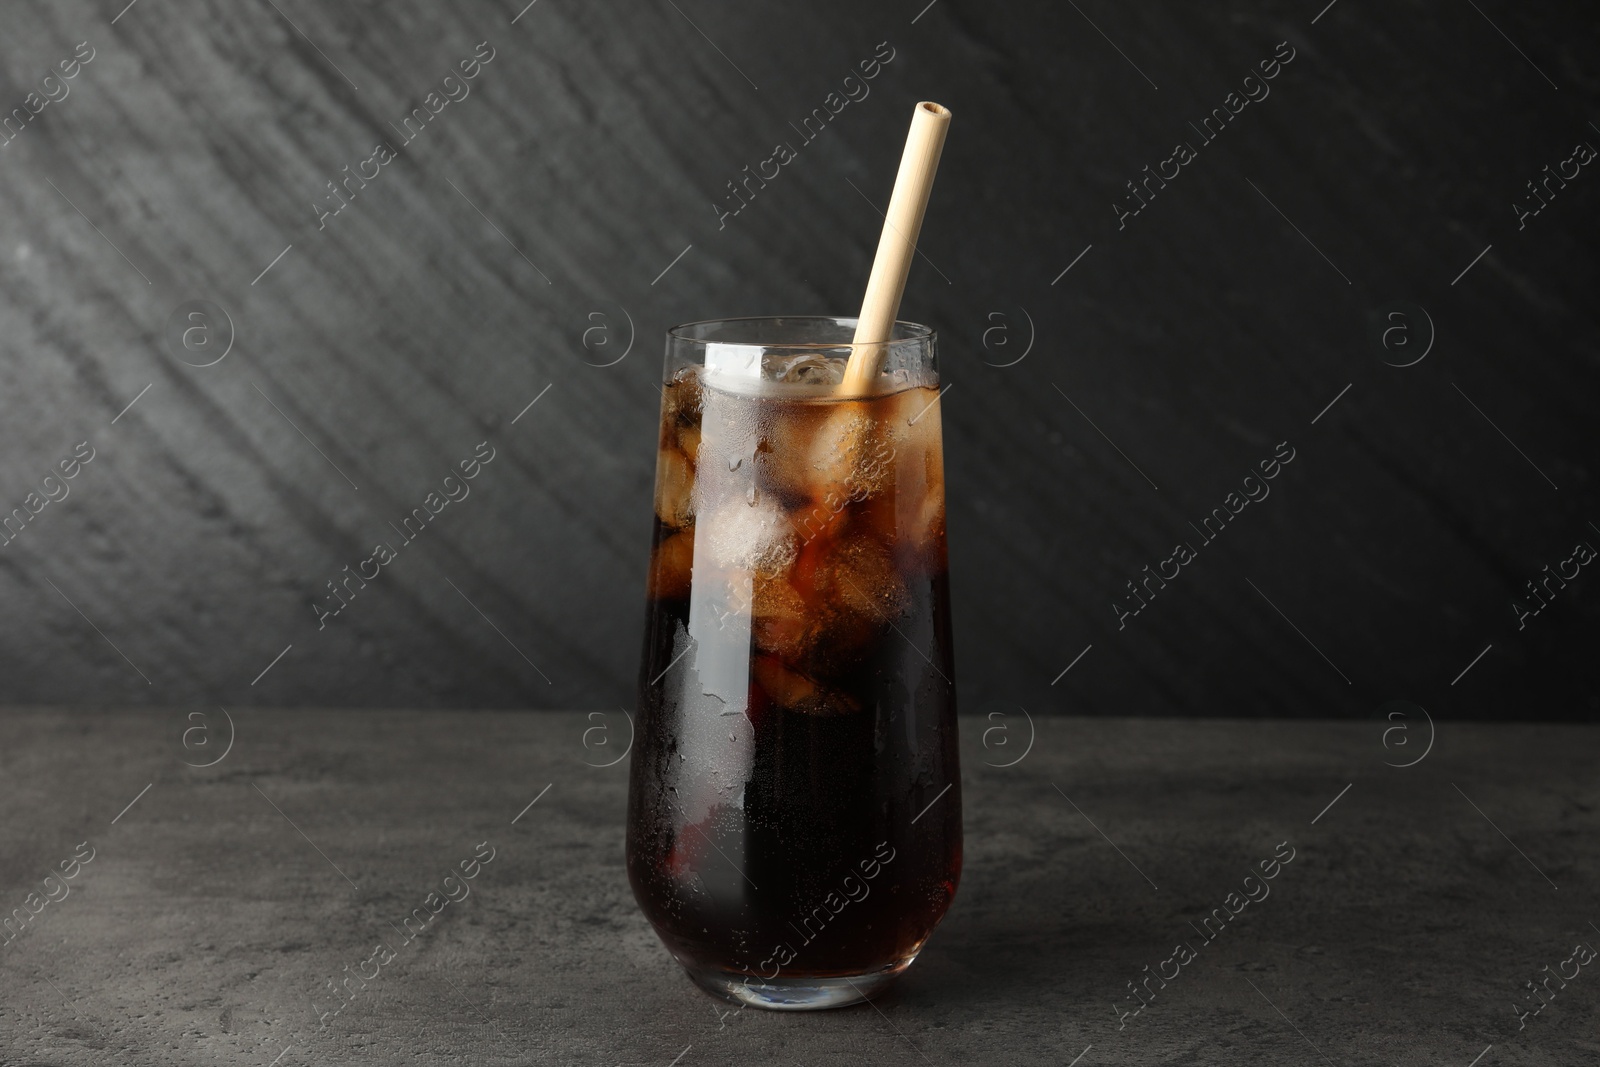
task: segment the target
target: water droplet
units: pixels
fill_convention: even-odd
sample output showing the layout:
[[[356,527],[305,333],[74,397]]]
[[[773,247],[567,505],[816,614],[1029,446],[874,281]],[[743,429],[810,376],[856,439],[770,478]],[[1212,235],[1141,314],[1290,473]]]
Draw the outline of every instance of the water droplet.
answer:
[[[728,464],[728,468],[730,472],[734,472],[738,470],[742,464],[743,460],[743,457],[734,457],[729,459]]]
[[[757,503],[757,491],[755,486],[752,485],[748,488],[746,496],[748,505],[754,507]]]

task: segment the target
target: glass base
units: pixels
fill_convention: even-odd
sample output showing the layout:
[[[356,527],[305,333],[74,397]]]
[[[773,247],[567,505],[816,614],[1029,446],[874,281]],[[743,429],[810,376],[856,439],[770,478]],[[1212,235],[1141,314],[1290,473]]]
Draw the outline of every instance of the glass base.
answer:
[[[780,975],[769,980],[763,980],[744,974],[685,964],[685,969],[693,981],[708,992],[739,1004],[770,1010],[804,1011],[843,1007],[867,1001],[887,988],[915,959],[913,955],[883,968],[855,975],[820,977],[789,977]]]

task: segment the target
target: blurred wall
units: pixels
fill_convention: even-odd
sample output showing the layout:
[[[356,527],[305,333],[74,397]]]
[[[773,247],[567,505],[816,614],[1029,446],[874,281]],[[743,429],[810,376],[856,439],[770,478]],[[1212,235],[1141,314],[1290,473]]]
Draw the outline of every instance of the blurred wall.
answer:
[[[913,102],[936,98],[956,115],[903,311],[941,331],[959,681],[966,710],[1158,715],[1369,715],[1401,698],[1443,717],[1594,715],[1600,587],[1576,545],[1600,546],[1594,483],[1598,169],[1597,22],[1583,5],[1111,4],[605,2],[32,2],[9,4],[0,49],[8,122],[0,155],[0,496],[15,518],[0,556],[0,674],[7,703],[631,708],[639,645],[662,332],[673,322],[721,315],[856,309]],[[462,461],[482,463],[477,479],[334,618],[313,607]],[[746,201],[728,188],[782,143],[797,155]]]

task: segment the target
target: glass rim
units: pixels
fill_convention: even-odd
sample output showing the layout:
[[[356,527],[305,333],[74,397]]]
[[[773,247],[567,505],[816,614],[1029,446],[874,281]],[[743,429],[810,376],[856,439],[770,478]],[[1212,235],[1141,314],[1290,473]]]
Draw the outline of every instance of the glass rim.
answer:
[[[676,324],[667,330],[668,339],[686,344],[704,346],[715,344],[731,347],[802,349],[830,349],[849,348],[853,342],[849,339],[834,341],[806,341],[710,340],[690,334],[697,327],[746,323],[772,323],[778,321],[790,321],[798,323],[826,323],[831,325],[855,327],[860,317],[813,314],[781,315],[736,316],[704,319]],[[915,347],[935,339],[936,331],[931,326],[897,319],[893,325],[895,329],[904,331],[905,335],[881,343],[891,350],[903,347]]]

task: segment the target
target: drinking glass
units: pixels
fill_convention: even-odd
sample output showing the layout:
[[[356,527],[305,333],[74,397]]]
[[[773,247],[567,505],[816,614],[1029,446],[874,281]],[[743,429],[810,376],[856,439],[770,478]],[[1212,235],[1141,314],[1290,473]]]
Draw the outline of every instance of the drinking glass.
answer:
[[[671,953],[702,988],[745,1004],[782,1009],[832,1008],[871,997],[908,967],[948,908],[960,879],[962,831],[947,567],[941,422],[934,332],[925,326],[896,322],[874,391],[863,398],[838,396],[856,320],[830,317],[768,317],[706,321],[674,327],[667,341],[637,734],[631,765],[626,865],[637,902]]]

